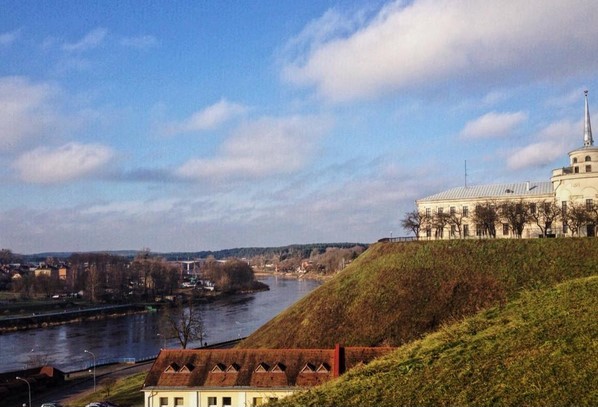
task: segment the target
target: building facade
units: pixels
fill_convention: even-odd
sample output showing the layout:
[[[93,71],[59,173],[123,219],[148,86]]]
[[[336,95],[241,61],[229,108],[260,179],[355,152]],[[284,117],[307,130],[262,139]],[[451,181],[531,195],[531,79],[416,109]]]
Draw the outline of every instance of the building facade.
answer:
[[[143,387],[145,407],[247,407],[256,406],[291,395],[295,392],[324,383],[337,377],[345,371],[386,354],[395,349],[390,347],[362,348],[351,347],[345,348],[337,345],[334,349],[236,349],[162,350],[148,373]]]
[[[421,223],[417,238],[424,239],[476,238],[487,236],[502,238],[520,237],[525,238],[548,236],[596,236],[596,224],[598,220],[598,148],[593,145],[587,90],[585,98],[583,146],[569,153],[569,166],[553,170],[549,181],[456,187],[415,201]],[[487,213],[487,222],[482,220]],[[521,221],[518,225],[518,216]]]

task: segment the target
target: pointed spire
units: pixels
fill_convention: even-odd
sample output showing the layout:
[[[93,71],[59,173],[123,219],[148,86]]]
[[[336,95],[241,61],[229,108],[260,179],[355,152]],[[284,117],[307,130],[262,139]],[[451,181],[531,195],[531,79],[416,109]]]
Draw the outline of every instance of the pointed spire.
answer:
[[[584,147],[589,147],[593,146],[593,141],[591,127],[589,110],[588,103],[588,90],[584,91],[585,97],[585,106],[584,129]]]

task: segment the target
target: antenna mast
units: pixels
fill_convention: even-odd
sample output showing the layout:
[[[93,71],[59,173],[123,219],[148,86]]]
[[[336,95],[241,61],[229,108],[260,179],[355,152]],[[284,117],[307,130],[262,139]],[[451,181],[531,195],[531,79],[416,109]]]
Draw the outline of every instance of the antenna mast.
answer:
[[[467,188],[467,160],[465,160],[464,176],[465,182],[465,188]]]

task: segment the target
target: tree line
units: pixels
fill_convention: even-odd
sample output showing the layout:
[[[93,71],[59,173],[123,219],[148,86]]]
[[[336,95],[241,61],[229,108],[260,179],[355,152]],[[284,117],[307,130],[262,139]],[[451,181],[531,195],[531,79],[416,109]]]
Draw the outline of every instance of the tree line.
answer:
[[[449,211],[445,211],[440,208],[433,214],[430,209],[422,212],[416,210],[407,212],[401,222],[404,229],[409,230],[418,238],[421,232],[425,232],[426,237],[444,238],[447,228],[451,238],[465,238],[472,235],[468,225],[474,225],[476,229],[474,233],[478,236],[494,238],[497,236],[497,226],[503,225],[503,235],[506,231],[516,237],[522,236],[526,226],[535,225],[539,228],[541,236],[547,237],[553,235],[557,222],[562,222],[563,232],[570,231],[573,236],[579,236],[583,225],[598,225],[598,206],[589,199],[586,203],[576,202],[558,202],[554,200],[545,200],[538,202],[520,201],[493,201],[489,200],[475,205],[473,211],[468,211],[466,206],[459,208],[450,206]]]

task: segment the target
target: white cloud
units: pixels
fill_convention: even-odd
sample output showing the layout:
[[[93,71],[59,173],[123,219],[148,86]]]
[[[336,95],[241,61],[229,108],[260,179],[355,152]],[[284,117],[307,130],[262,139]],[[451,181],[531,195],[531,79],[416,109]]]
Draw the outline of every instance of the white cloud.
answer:
[[[543,141],[535,143],[529,145],[516,151],[509,156],[507,160],[507,167],[512,170],[519,170],[525,168],[539,166],[544,166],[549,164],[558,158],[562,158],[565,153],[563,143],[556,141]]]
[[[20,29],[12,31],[3,33],[0,34],[0,47],[3,46],[8,46],[12,44],[19,36],[21,31]]]
[[[27,140],[41,135],[55,126],[58,120],[56,113],[52,111],[51,102],[58,92],[56,88],[47,84],[37,84],[30,82],[27,78],[12,76],[14,77],[0,77],[0,151],[8,151],[13,150]]]
[[[22,181],[30,183],[49,184],[59,183],[79,179],[96,173],[111,160],[114,154],[110,148],[99,144],[83,144],[72,142],[55,149],[40,147],[24,154],[15,160],[13,167],[19,174]]]
[[[62,49],[68,52],[82,52],[90,50],[95,48],[101,45],[108,33],[108,30],[103,28],[98,28],[91,31],[78,41],[73,43],[67,43],[63,44]]]
[[[537,137],[540,139],[565,140],[564,139],[578,141],[573,145],[581,145],[583,138],[583,120],[580,120],[573,122],[567,119],[552,123],[540,130]]]
[[[187,162],[177,170],[177,174],[183,178],[196,179],[227,179],[260,178],[277,174],[292,173],[300,169],[308,162],[314,151],[317,140],[331,128],[331,119],[313,116],[293,116],[282,118],[263,118],[259,120],[241,125],[222,146],[220,156],[212,159],[194,159]]]
[[[172,123],[167,125],[165,130],[166,134],[170,135],[187,132],[205,131],[214,129],[233,118],[243,114],[247,111],[247,107],[240,104],[232,103],[223,99],[218,102],[199,111],[193,114],[188,118],[180,122]]]
[[[311,47],[302,46],[303,53],[286,63],[282,76],[294,84],[315,86],[320,95],[331,101],[344,101],[378,96],[391,91],[420,88],[436,89],[440,86],[470,87],[527,82],[531,80],[556,79],[593,71],[598,68],[598,42],[594,41],[598,33],[598,3],[585,1],[533,0],[522,2],[513,0],[497,2],[457,0],[416,0],[408,4],[398,1],[386,6],[373,18],[347,36],[338,35],[321,43],[316,39]],[[322,19],[322,24],[326,24],[328,19]],[[318,32],[314,26],[309,31]]]
[[[121,38],[120,44],[123,46],[140,49],[146,49],[151,48],[158,45],[158,41],[154,36],[150,35],[141,35],[143,36]]]
[[[510,135],[513,130],[527,119],[527,115],[522,112],[504,113],[490,112],[466,123],[465,127],[461,131],[459,135],[461,139],[477,139],[503,137]]]

